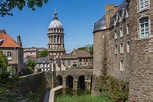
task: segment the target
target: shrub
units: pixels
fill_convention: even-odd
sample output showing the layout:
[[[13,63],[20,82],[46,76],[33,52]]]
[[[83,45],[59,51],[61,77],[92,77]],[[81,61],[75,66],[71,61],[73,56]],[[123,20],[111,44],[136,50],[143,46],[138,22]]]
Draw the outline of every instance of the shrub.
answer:
[[[121,81],[117,80],[110,76],[104,76],[106,77],[102,77],[101,85],[99,85],[99,91],[103,93],[110,93],[112,97],[115,101],[122,100],[123,102],[127,100],[128,98],[129,89],[129,85],[128,82]]]

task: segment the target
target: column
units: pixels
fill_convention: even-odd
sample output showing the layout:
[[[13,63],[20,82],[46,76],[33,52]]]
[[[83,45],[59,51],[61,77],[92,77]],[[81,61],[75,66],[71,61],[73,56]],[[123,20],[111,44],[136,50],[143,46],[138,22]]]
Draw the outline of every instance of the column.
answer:
[[[63,88],[66,88],[66,77],[63,77]]]
[[[76,90],[77,90],[77,84],[78,80],[77,79],[73,79],[73,89]]]
[[[85,80],[85,88],[88,90],[92,89],[91,88],[91,80],[87,80],[89,79]]]
[[[54,43],[56,43],[56,35],[54,35]]]
[[[59,36],[59,44],[60,42],[61,36]]]

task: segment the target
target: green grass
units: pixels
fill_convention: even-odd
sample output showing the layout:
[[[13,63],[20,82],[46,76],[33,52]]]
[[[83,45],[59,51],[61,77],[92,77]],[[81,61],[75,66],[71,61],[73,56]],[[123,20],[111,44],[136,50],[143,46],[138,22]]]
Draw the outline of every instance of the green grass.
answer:
[[[114,101],[113,100],[109,95],[102,95],[96,96],[86,95],[76,96],[78,95],[73,96],[67,95],[63,95],[61,96],[57,96],[55,102],[116,102]]]

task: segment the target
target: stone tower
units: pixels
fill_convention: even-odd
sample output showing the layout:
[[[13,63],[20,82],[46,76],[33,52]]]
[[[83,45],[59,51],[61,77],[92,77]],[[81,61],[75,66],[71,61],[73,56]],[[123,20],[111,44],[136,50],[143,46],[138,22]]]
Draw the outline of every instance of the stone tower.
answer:
[[[63,55],[65,53],[64,42],[64,30],[62,24],[58,19],[58,15],[56,11],[54,13],[53,21],[50,22],[48,29],[48,50],[50,53],[50,55]]]

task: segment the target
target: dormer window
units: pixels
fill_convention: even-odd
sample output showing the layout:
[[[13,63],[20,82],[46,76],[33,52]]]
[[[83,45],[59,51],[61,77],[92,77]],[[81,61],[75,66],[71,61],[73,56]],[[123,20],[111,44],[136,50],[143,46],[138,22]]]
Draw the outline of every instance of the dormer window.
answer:
[[[121,22],[123,18],[122,17],[122,11],[120,15],[119,13],[118,20],[120,22]]]
[[[145,9],[148,8],[148,0],[139,0],[139,9],[140,11]]]
[[[116,26],[116,21],[114,17],[113,21],[113,25]]]
[[[119,20],[119,14],[117,12],[116,17],[116,24]]]
[[[5,39],[0,39],[0,45],[2,45],[2,44],[4,40]]]
[[[122,17],[123,19],[128,17],[128,13],[126,9],[124,8],[122,12]]]

